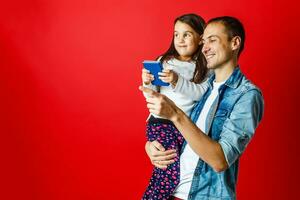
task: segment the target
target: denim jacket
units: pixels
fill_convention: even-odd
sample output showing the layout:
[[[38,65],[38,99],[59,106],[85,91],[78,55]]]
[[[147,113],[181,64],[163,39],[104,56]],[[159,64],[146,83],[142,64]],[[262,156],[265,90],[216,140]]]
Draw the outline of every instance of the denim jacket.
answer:
[[[247,79],[241,72],[239,67],[236,67],[234,71],[224,84],[220,87],[218,96],[210,109],[206,122],[207,131],[205,131],[213,140],[218,141],[222,148],[229,167],[228,169],[222,172],[216,172],[206,163],[199,158],[194,174],[191,187],[188,198],[192,200],[229,200],[236,199],[236,187],[238,171],[239,158],[252,138],[257,127],[262,118],[264,105],[262,94],[260,90]],[[190,117],[195,124],[204,105],[204,104],[211,92],[214,79],[215,79],[214,74],[209,80],[209,88],[200,100],[194,107]]]

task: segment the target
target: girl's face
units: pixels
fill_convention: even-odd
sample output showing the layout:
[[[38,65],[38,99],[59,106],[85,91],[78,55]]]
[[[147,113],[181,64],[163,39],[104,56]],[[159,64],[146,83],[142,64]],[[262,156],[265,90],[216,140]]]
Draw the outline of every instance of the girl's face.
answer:
[[[174,44],[175,48],[179,55],[179,59],[183,61],[185,61],[190,60],[195,52],[198,48],[199,44],[201,43],[201,39],[200,35],[196,32],[195,33],[194,29],[187,24],[180,21],[175,22],[174,31]]]

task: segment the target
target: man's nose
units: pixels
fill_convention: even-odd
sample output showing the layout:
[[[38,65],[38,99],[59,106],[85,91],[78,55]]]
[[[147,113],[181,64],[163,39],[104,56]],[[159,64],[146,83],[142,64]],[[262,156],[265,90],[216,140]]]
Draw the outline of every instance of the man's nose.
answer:
[[[205,44],[204,42],[202,49],[202,53],[204,54],[208,52],[209,51],[209,47],[206,42]]]

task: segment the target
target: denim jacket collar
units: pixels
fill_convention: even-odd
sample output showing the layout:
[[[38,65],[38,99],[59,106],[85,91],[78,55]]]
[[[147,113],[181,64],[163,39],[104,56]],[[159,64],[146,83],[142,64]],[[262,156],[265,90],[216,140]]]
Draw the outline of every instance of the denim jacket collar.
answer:
[[[240,83],[240,80],[241,82],[243,76],[240,70],[240,67],[238,66],[236,67],[235,68],[233,72],[230,76],[226,81],[224,85],[225,85],[232,88],[237,88]],[[215,74],[214,74],[209,78],[208,82],[211,89],[213,86],[213,82],[215,79]]]

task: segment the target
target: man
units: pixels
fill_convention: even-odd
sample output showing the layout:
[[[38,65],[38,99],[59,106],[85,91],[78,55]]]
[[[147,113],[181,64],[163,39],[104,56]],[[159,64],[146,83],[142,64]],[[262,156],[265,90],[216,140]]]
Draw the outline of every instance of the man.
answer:
[[[247,79],[242,73],[238,65],[238,58],[243,49],[244,45],[245,35],[243,25],[235,18],[226,16],[212,19],[208,22],[202,38],[203,46],[202,52],[207,60],[207,68],[214,70],[214,75],[209,78],[209,89],[195,106],[189,119],[173,102],[166,97],[151,90],[140,86],[140,90],[149,94],[149,98],[147,98],[147,106],[150,112],[161,116],[172,121],[184,137],[187,143],[183,148],[180,157],[180,182],[174,193],[172,198],[183,199],[206,200],[223,199],[227,200],[236,199],[236,185],[237,179],[239,158],[252,138],[257,127],[262,118],[263,112],[263,98],[260,90]],[[151,142],[147,142],[145,146],[146,151],[152,162],[156,167],[165,168],[173,162],[174,154],[174,150],[166,150],[156,141]]]

